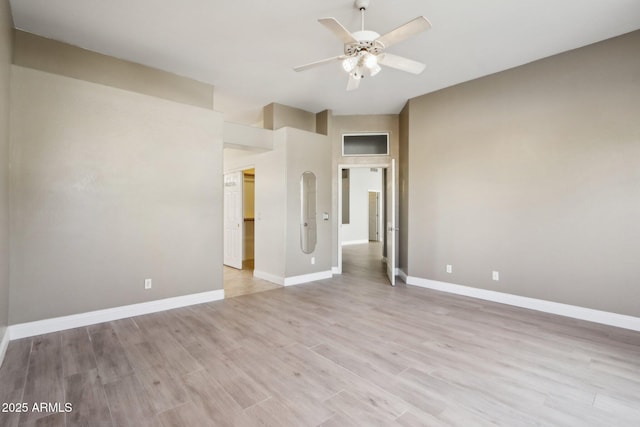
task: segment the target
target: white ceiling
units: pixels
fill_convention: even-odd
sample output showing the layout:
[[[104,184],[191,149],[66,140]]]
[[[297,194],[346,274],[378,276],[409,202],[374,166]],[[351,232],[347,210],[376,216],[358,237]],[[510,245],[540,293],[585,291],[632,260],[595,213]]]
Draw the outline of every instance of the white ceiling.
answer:
[[[351,31],[359,30],[360,17],[351,0],[233,0],[11,0],[15,28],[95,51],[165,70],[215,85],[214,108],[225,113],[225,120],[250,124],[260,121],[262,106],[273,101],[315,112],[330,108],[337,114],[372,114],[397,113],[409,98],[629,32],[640,28],[640,0],[539,0],[535,1],[495,0],[372,0],[366,15],[366,28],[383,34],[421,14],[432,21],[433,29],[390,48],[389,52],[427,63],[426,71],[417,76],[386,68],[374,78],[365,78],[357,91],[345,92],[347,77],[338,62],[300,73],[293,72],[292,67],[343,53],[341,42],[317,22],[317,18],[334,16]]]

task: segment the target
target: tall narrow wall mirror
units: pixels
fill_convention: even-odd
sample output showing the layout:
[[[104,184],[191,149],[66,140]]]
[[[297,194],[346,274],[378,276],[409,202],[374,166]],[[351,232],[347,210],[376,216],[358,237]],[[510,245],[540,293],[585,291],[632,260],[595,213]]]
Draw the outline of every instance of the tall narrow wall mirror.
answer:
[[[301,199],[301,216],[300,220],[301,230],[301,250],[306,254],[312,253],[315,250],[317,239],[316,208],[316,177],[314,173],[307,171],[302,174],[300,183]]]

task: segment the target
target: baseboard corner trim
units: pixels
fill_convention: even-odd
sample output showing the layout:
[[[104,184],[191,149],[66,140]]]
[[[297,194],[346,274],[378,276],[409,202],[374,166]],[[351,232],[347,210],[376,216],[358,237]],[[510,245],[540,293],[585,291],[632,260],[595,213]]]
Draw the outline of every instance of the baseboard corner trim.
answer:
[[[302,284],[311,282],[319,280],[329,279],[333,277],[332,271],[328,270],[329,271],[325,271],[296,276],[286,277],[284,280],[284,286],[290,286]]]
[[[397,274],[405,284],[408,284],[408,276],[404,271],[404,270],[397,268],[398,272]]]
[[[9,335],[11,340],[23,338],[80,327],[131,317],[198,304],[216,301],[224,299],[224,289],[174,297],[105,309],[65,316],[17,324],[9,326]]]
[[[0,367],[1,367],[4,360],[9,343],[10,339],[10,332],[9,327],[4,328],[4,332],[0,338]]]
[[[281,286],[284,286],[284,277],[277,276],[272,274],[257,270],[254,270],[253,275],[256,278],[261,279],[277,284]]]
[[[407,276],[406,284],[445,292],[529,309],[562,316],[636,331],[640,331],[640,318],[632,316],[561,303],[544,300],[466,286],[416,277]]]
[[[331,270],[332,274],[337,275],[341,274],[341,271],[339,267],[335,267],[335,266],[331,268]]]

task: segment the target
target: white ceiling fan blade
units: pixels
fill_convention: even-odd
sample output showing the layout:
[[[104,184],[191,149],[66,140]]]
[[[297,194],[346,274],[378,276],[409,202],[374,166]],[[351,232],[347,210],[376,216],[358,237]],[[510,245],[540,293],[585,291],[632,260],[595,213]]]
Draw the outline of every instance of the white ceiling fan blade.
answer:
[[[327,18],[321,18],[317,20],[345,43],[353,43],[358,42],[349,31],[333,17]]]
[[[385,66],[407,72],[415,74],[419,74],[425,69],[426,65],[422,63],[403,57],[387,53],[382,54],[378,55],[378,63]]]
[[[358,88],[362,79],[354,77],[352,73],[350,73],[348,82],[346,90],[350,91],[354,90]]]
[[[431,28],[431,24],[425,16],[420,16],[385,34],[376,39],[383,44],[385,48],[402,41],[428,29]]]
[[[298,72],[307,70],[308,69],[318,66],[337,60],[341,60],[347,57],[345,55],[341,55],[339,56],[333,57],[306,64],[299,66],[294,67],[294,70]]]

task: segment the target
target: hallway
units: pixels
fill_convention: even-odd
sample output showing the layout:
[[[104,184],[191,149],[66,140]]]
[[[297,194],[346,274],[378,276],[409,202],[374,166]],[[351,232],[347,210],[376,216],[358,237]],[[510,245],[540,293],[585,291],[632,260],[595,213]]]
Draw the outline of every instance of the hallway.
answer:
[[[382,260],[382,256],[383,242],[370,242],[365,244],[347,245],[342,247],[342,276],[351,277],[365,278],[366,280],[377,284],[379,283],[390,284],[386,275],[386,265]],[[335,279],[341,276],[334,276]]]

